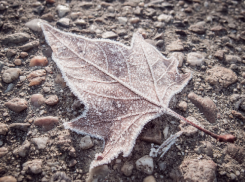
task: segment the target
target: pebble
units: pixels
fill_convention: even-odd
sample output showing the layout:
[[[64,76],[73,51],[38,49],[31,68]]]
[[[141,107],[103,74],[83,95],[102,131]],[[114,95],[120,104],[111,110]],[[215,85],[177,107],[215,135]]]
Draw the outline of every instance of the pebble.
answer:
[[[104,32],[102,35],[102,38],[106,39],[110,39],[117,38],[118,35],[111,31],[106,31],[108,32]]]
[[[187,61],[190,65],[195,66],[201,66],[204,62],[204,56],[202,54],[194,52],[190,52],[192,53],[188,53],[187,57]]]
[[[146,130],[145,130],[142,134],[140,138],[141,140],[151,143],[162,144],[162,135],[161,130],[160,130],[157,128],[150,128]]]
[[[208,141],[203,141],[201,146],[194,150],[199,154],[204,153],[205,154],[209,156],[209,157],[213,157],[213,150],[214,146]]]
[[[25,24],[25,26],[26,26],[32,30],[34,31],[41,32],[42,31],[41,27],[41,23],[48,23],[46,21],[39,19],[34,19],[30,21]]]
[[[17,179],[15,177],[11,176],[3,176],[5,177],[0,177],[0,182],[17,182]]]
[[[157,164],[159,165],[159,169],[162,171],[165,171],[167,167],[167,163],[165,161],[161,161]]]
[[[6,54],[7,57],[10,58],[18,53],[16,52],[18,51],[11,49],[9,49]]]
[[[217,25],[219,26],[215,26],[210,29],[212,31],[216,33],[226,32],[226,29],[224,27]]]
[[[181,101],[178,105],[178,106],[182,111],[186,111],[187,109],[187,105],[188,107],[187,102],[183,101]]]
[[[18,113],[26,109],[27,107],[27,101],[24,99],[18,98],[14,98],[9,101],[4,103],[5,106],[11,110]]]
[[[8,35],[2,39],[2,43],[4,44],[15,43],[22,43],[28,41],[30,39],[30,35],[26,33],[14,33],[16,34],[12,34]]]
[[[140,20],[137,16],[136,18],[132,18],[128,21],[132,24],[136,24],[140,22]]]
[[[230,175],[231,180],[235,180],[236,179],[236,175],[233,173],[228,174]]]
[[[27,131],[31,125],[30,123],[13,123],[9,125],[9,128],[13,129],[11,128],[18,129],[23,131]]]
[[[230,155],[233,158],[239,162],[240,164],[243,163],[245,156],[245,149],[244,151],[243,147],[238,146],[234,144],[229,144],[231,143],[227,144],[226,153]]]
[[[207,70],[205,81],[211,84],[212,85],[216,85],[220,87],[227,87],[232,84],[236,82],[237,80],[237,75],[230,69],[219,66],[217,66],[211,69]]]
[[[89,173],[89,175],[87,179],[87,181],[95,181],[93,182],[100,181],[104,181],[102,180],[98,180],[105,177],[110,171],[108,165],[101,165],[99,166],[98,166],[94,168],[91,169]]]
[[[182,67],[185,56],[184,55],[182,52],[174,52],[170,55],[176,57],[179,62],[178,67]]]
[[[24,51],[28,51],[34,48],[39,46],[39,41],[34,41],[27,43],[22,46],[19,47],[20,50]]]
[[[143,179],[143,182],[156,182],[156,178],[155,180],[154,176],[150,175],[152,176],[148,176]]]
[[[214,55],[214,56],[220,60],[223,60],[224,56],[224,51],[222,50],[217,50]]]
[[[215,103],[214,103],[210,97],[206,97],[202,98],[202,97],[197,95],[193,92],[192,92],[188,94],[188,97],[195,106],[199,108],[199,109],[204,115],[210,123],[215,123],[217,118],[217,114],[218,110]]]
[[[68,164],[69,167],[72,167],[76,165],[77,163],[78,162],[74,159],[71,159]]]
[[[200,22],[199,22],[195,24],[190,26],[189,29],[190,31],[200,34],[204,34],[206,32],[205,23],[204,21]]]
[[[45,102],[46,104],[51,106],[56,105],[59,101],[58,96],[56,95],[52,95],[48,96],[48,97]]]
[[[94,145],[92,141],[90,136],[88,135],[85,136],[80,140],[79,147],[84,150],[88,149],[93,147]]]
[[[6,135],[8,131],[8,125],[3,123],[0,123],[0,135]]]
[[[87,24],[85,20],[83,19],[77,19],[74,23],[79,26],[85,26]]]
[[[43,81],[45,80],[46,70],[42,69],[41,70],[37,70],[30,73],[27,77],[27,79],[28,79],[30,83],[29,82],[29,86],[40,85],[42,81]]]
[[[192,126],[181,120],[180,119],[180,123],[179,127],[181,130],[182,132],[183,130],[183,134],[187,136],[191,136],[198,132],[198,129]],[[199,121],[197,121],[194,117],[188,116],[186,119],[192,122],[197,125],[202,127],[202,126]]]
[[[5,83],[10,83],[19,78],[19,74],[21,73],[21,69],[17,68],[9,68],[3,72],[2,79]]]
[[[169,51],[183,51],[184,49],[183,42],[182,44],[181,40],[177,40],[172,42],[168,45],[167,45],[166,49]]]
[[[123,165],[121,169],[121,172],[126,176],[131,176],[134,168],[134,165],[132,161],[126,161]]]
[[[21,76],[19,77],[20,81],[21,82],[22,82],[26,80],[26,76]]]
[[[70,19],[68,18],[60,18],[62,19],[58,20],[57,25],[63,26],[64,27],[69,28],[70,24]]]
[[[41,94],[33,94],[30,99],[31,106],[32,105],[36,107],[39,107],[45,103],[45,99],[43,95]]]
[[[49,139],[48,137],[41,137],[37,138],[33,138],[32,140],[32,144],[33,142],[37,147],[39,149],[44,149],[45,148],[47,143]]]
[[[58,5],[56,9],[58,12],[59,17],[62,18],[63,17],[70,12],[70,8],[66,6],[62,5]]]
[[[58,125],[59,120],[58,117],[47,116],[45,117],[36,118],[34,121],[34,125],[39,126],[45,131],[48,131],[52,129],[57,125]]]
[[[13,87],[14,89],[15,84],[11,83],[7,86],[7,89],[3,92],[6,93],[10,91],[12,91]]]
[[[164,14],[162,14],[158,16],[157,19],[158,21],[168,23],[173,19],[173,16]]]
[[[37,56],[33,57],[30,61],[29,65],[30,67],[37,66],[47,66],[48,62],[47,58],[43,56]]]
[[[82,16],[82,13],[80,12],[72,12],[70,15],[70,16],[73,21]]]
[[[38,174],[42,172],[42,160],[38,159],[33,159],[35,160],[25,162],[22,166],[23,167],[23,171],[25,171],[30,172],[34,174]]]
[[[0,150],[0,158],[4,156],[8,153],[8,148],[4,147],[1,147]]]
[[[21,146],[13,151],[14,155],[18,155],[22,157],[26,157],[29,151],[29,149],[31,144],[27,139]]]
[[[21,59],[15,59],[14,62],[15,65],[20,66],[22,63]]]
[[[181,164],[178,168],[171,171],[170,176],[173,180],[174,181],[179,181],[179,179],[184,179],[181,181],[190,181],[197,181],[204,182],[202,181],[211,182],[216,181],[216,174],[217,164],[215,163],[211,160],[205,160],[207,159],[202,160],[192,159],[186,158]]]
[[[154,26],[157,28],[164,28],[165,27],[165,23],[163,22],[154,22]]]
[[[61,74],[57,74],[56,78],[55,79],[55,83],[59,84],[62,88],[65,88],[66,87],[66,83],[63,78]]]
[[[55,0],[46,0],[46,2],[51,4],[55,3]]]
[[[136,161],[136,169],[140,171],[150,175],[151,174],[153,173],[154,167],[153,161],[152,157],[149,156],[147,155],[142,157]]]
[[[225,60],[227,63],[234,63],[241,62],[242,61],[240,57],[239,56],[231,55],[226,55]]]
[[[57,182],[55,181],[60,182],[72,182],[72,180],[67,176],[65,172],[61,171],[59,171],[55,173],[51,176],[50,180],[47,181],[52,182]]]

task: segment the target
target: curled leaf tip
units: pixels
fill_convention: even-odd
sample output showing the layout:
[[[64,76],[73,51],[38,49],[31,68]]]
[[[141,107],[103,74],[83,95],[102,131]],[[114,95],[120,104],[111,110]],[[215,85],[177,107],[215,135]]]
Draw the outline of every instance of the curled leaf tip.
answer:
[[[221,142],[225,142],[234,143],[235,142],[237,138],[234,136],[230,134],[226,134],[228,135],[221,135],[218,137],[218,141]]]

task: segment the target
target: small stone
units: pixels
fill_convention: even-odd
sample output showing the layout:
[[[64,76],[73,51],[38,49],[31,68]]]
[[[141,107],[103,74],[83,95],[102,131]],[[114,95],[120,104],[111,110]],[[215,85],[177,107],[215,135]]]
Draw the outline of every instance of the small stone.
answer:
[[[79,147],[84,150],[94,147],[92,146],[94,145],[89,135],[86,135],[86,136],[82,138],[79,144]]]
[[[57,125],[58,125],[59,120],[58,117],[46,116],[48,117],[43,117],[37,118],[34,120],[34,124],[37,126],[43,127],[41,128],[45,131],[47,131],[52,129]]]
[[[190,26],[189,29],[190,31],[200,34],[204,34],[206,32],[206,28],[204,27],[205,23],[204,21],[200,22],[199,22],[195,24]]]
[[[202,54],[194,52],[190,52],[192,53],[188,53],[187,57],[187,61],[190,65],[195,66],[201,66],[203,64],[204,60],[204,56]]]
[[[9,128],[13,129],[11,128],[18,129],[23,131],[27,131],[31,124],[29,123],[13,123],[9,125]]]
[[[0,150],[0,158],[4,156],[8,153],[8,148],[4,147],[1,147]]]
[[[48,137],[41,137],[37,138],[33,138],[32,140],[32,144],[33,142],[37,147],[39,149],[44,149],[45,148],[47,143],[49,139]]]
[[[211,182],[216,181],[216,171],[217,165],[211,160],[202,160],[192,159],[186,158],[178,168],[172,170],[170,174],[170,176],[173,180],[174,181],[186,181]]]
[[[28,41],[30,39],[30,35],[26,33],[14,33],[16,34],[11,34],[6,36],[6,37],[2,39],[2,43],[4,44],[15,43],[22,43]]]
[[[188,124],[187,123],[180,120],[180,124],[179,127],[181,130],[182,132],[183,130],[183,134],[187,136],[191,136],[198,132],[198,129]],[[204,127],[200,124],[201,123],[194,118],[194,117],[189,116],[185,119],[189,120],[195,124],[201,127]]]
[[[37,70],[30,73],[27,77],[27,79],[28,79],[30,83],[29,82],[29,86],[32,86],[41,84],[41,82],[45,80],[46,70],[42,69],[41,70]]]
[[[238,146],[234,144],[229,144],[231,143],[227,144],[226,153],[230,155],[233,158],[239,162],[240,164],[244,162],[243,161],[245,157],[245,151],[243,147]]]
[[[30,172],[34,174],[38,174],[42,172],[42,160],[38,159],[33,159],[35,160],[25,162],[22,166],[23,167],[23,171],[25,171]]]
[[[66,6],[60,5],[58,5],[56,9],[58,12],[59,17],[62,18],[63,17],[70,12],[70,8]]]
[[[61,182],[72,182],[72,180],[67,176],[65,172],[57,171],[59,172],[54,173],[51,178],[51,179],[47,181],[52,182],[56,182],[54,181]]]
[[[230,176],[231,180],[235,180],[236,179],[236,175],[234,173],[230,173]]]
[[[66,83],[63,78],[61,74],[57,74],[56,78],[55,79],[55,83],[59,84],[62,88],[65,88],[66,87]]]
[[[162,144],[162,135],[161,130],[157,129],[159,128],[153,127],[155,128],[150,128],[144,131],[141,136],[140,139],[147,142],[151,143]]]
[[[57,23],[57,25],[63,26],[64,27],[69,28],[70,24],[70,19],[68,18],[61,18]]]
[[[32,30],[34,31],[41,32],[42,31],[41,27],[41,23],[46,23],[46,21],[39,19],[34,19],[30,21],[25,24],[25,26],[26,26]]]
[[[5,83],[10,83],[19,78],[19,74],[21,73],[21,69],[17,68],[10,68],[8,69],[3,72],[2,79]]]
[[[143,182],[156,182],[156,178],[155,180],[154,176],[150,175],[152,176],[148,176],[143,179]]]
[[[36,56],[32,58],[29,65],[30,67],[37,66],[47,66],[48,62],[47,58],[43,56]]]
[[[165,27],[165,23],[163,22],[154,22],[154,26],[157,28],[164,28]]]
[[[108,174],[110,170],[109,171],[108,165],[102,165],[98,166],[94,168],[91,169],[89,173],[89,175],[87,181],[95,181],[93,182],[99,181],[103,181],[103,178]],[[99,180],[100,179],[102,180]]]
[[[21,146],[13,151],[14,155],[18,155],[22,157],[26,157],[29,151],[29,149],[31,144],[27,139]]]
[[[0,123],[0,135],[6,135],[8,131],[8,125],[3,123]]]
[[[85,26],[87,24],[85,20],[81,19],[77,19],[74,23],[79,26]]]
[[[179,62],[178,67],[182,67],[185,56],[184,55],[182,52],[174,52],[170,55],[176,57]]]
[[[178,106],[181,110],[186,111],[187,109],[187,103],[185,101],[181,101]]]
[[[53,14],[49,13],[47,13],[43,15],[42,14],[41,19],[42,19],[50,22],[54,20],[54,18]]]
[[[174,18],[170,15],[162,14],[160,15],[159,15],[157,19],[159,20],[157,21],[168,23]]]
[[[222,50],[217,50],[214,55],[214,56],[220,60],[223,60],[224,56],[224,51]]]
[[[82,16],[82,13],[80,12],[72,12],[70,15],[70,16],[73,21]]]
[[[228,55],[225,57],[225,61],[228,63],[234,63],[241,62],[242,61],[240,57],[233,55]]]
[[[21,59],[15,59],[14,64],[18,66],[20,66],[22,63]]]
[[[207,75],[205,79],[205,81],[211,84],[212,85],[216,85],[220,87],[227,87],[232,84],[236,82],[237,80],[237,75],[230,69],[225,68],[223,67],[217,66],[207,71]]]
[[[17,179],[15,177],[11,176],[3,176],[5,177],[0,177],[0,182],[17,182]]]
[[[203,153],[211,157],[213,157],[213,150],[214,146],[209,142],[207,141],[202,142],[202,145],[196,150],[198,153],[199,154]]]
[[[26,52],[21,52],[20,55],[21,58],[24,58],[28,56],[28,53]]]
[[[27,101],[24,99],[18,98],[14,98],[9,101],[4,103],[4,105],[10,109],[11,110],[18,113],[26,109],[27,107]]]
[[[111,31],[106,31],[108,32],[104,32],[102,35],[102,38],[106,39],[110,39],[117,38],[118,35]]]
[[[36,107],[39,107],[45,103],[45,99],[43,95],[41,94],[33,94],[30,99],[31,106],[32,105]]]
[[[69,167],[72,167],[76,165],[77,163],[78,162],[74,159],[71,159],[68,164]]]
[[[133,168],[134,170],[134,165],[132,161],[126,161],[123,165],[121,169],[121,172],[126,176],[131,176],[132,174]]]
[[[10,58],[15,55],[16,55],[17,51],[12,49],[9,49],[6,54],[8,58]]]
[[[132,24],[136,24],[141,20],[137,17],[136,18],[132,18],[128,21]]]
[[[197,95],[193,92],[192,92],[188,94],[188,97],[195,106],[199,108],[199,109],[204,115],[210,123],[215,123],[217,118],[217,113],[218,111],[214,102],[209,97],[205,97],[203,98]]]
[[[49,93],[51,89],[49,88],[51,87],[43,87],[43,91],[46,93]]]
[[[51,4],[55,3],[55,0],[46,0],[46,2]]]
[[[136,169],[150,175],[151,174],[153,173],[154,167],[153,161],[152,157],[151,157],[147,155],[142,157],[136,161]]]
[[[34,47],[38,47],[39,45],[39,41],[33,41],[28,43],[27,43],[22,46],[18,47],[23,51],[28,51],[34,48]]]
[[[33,86],[40,85],[44,80],[45,82],[45,77],[37,77],[32,79],[31,78],[29,85],[27,86]]]
[[[184,49],[183,42],[182,44],[181,40],[177,40],[172,42],[170,42],[172,43],[168,45],[166,49],[169,51],[183,51]]]
[[[226,30],[224,27],[217,25],[219,26],[215,26],[210,29],[212,31],[216,33],[220,33],[224,32],[225,34]]]
[[[26,76],[21,76],[19,77],[20,81],[21,82],[22,82],[26,80]]]
[[[48,97],[45,102],[47,105],[52,105],[50,106],[56,105],[59,101],[58,96],[56,95],[52,95],[48,96]]]

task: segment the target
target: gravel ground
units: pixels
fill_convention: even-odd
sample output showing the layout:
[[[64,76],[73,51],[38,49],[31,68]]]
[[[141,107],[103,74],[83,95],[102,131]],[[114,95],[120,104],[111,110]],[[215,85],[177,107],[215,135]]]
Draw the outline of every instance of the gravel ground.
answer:
[[[237,141],[233,144],[220,143],[198,131],[191,129],[179,138],[163,158],[152,158],[148,156],[153,145],[159,145],[168,137],[185,127],[175,118],[165,115],[150,122],[146,125],[137,140],[131,155],[126,158],[120,156],[109,164],[98,169],[95,175],[102,181],[139,181],[150,182],[157,181],[161,182],[172,181],[245,181],[244,143],[245,97],[245,56],[244,52],[245,30],[245,1],[218,0],[208,1],[194,0],[178,1],[110,0],[103,1],[95,0],[82,1],[78,0],[8,0],[0,2],[0,116],[0,181],[62,181],[85,181],[88,176],[89,166],[96,153],[103,151],[102,141],[75,133],[64,129],[63,123],[83,114],[84,108],[66,85],[62,78],[59,70],[51,57],[52,51],[45,41],[44,36],[37,22],[45,21],[63,31],[81,35],[91,38],[109,38],[130,45],[133,33],[139,31],[148,42],[153,45],[167,57],[176,56],[180,62],[179,69],[181,73],[192,71],[193,77],[184,90],[173,98],[170,107],[183,116],[198,122],[207,129],[219,134],[231,133],[237,137]],[[142,162],[142,156],[148,163]],[[140,161],[143,167],[137,166]]]

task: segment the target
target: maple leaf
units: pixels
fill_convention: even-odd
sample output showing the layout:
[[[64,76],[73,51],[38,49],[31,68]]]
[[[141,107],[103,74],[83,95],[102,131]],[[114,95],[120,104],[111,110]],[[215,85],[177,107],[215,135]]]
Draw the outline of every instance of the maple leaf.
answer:
[[[53,50],[52,57],[61,71],[64,79],[71,90],[85,105],[85,112],[80,116],[64,124],[66,129],[70,129],[78,133],[90,135],[104,140],[105,147],[103,153],[97,154],[95,159],[91,164],[90,169],[100,165],[107,164],[121,153],[126,157],[131,153],[137,137],[146,123],[159,116],[164,113],[168,113],[197,127],[192,123],[168,108],[169,103],[172,97],[181,91],[191,78],[191,73],[179,74],[177,68],[179,62],[175,57],[167,58],[162,55],[156,48],[146,42],[140,34],[134,33],[131,47],[126,46],[118,42],[104,39],[90,39],[69,33],[66,33],[54,28],[47,24],[42,24],[42,29],[44,33],[46,40]],[[218,140],[217,135],[213,134]],[[228,137],[228,141],[232,138]]]

